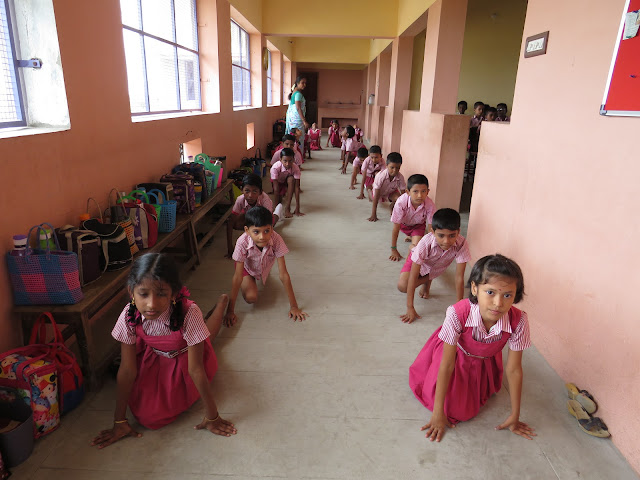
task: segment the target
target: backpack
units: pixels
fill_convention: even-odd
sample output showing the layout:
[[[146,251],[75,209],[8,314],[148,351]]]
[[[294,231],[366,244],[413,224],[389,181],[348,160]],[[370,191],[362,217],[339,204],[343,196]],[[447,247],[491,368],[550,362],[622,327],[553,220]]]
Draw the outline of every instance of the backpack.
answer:
[[[181,172],[174,174],[169,174],[163,175],[160,179],[161,182],[170,182],[172,185],[174,194],[174,198],[177,202],[177,213],[192,213],[195,209],[195,189],[193,176],[183,172]]]
[[[58,397],[60,405],[61,414],[64,415],[78,406],[84,398],[83,374],[74,355],[66,346],[62,335],[51,313],[44,311],[36,321],[33,326],[29,342],[29,346],[46,346],[48,350],[45,360],[51,363],[55,364],[58,376]],[[47,321],[51,323],[54,336],[52,342],[45,343],[46,339]]]
[[[30,406],[33,413],[33,432],[35,438],[39,438],[57,429],[60,423],[60,410],[58,401],[57,370],[55,365],[45,359],[49,349],[40,345],[31,345],[14,349],[1,354],[0,386],[16,389],[26,403]]]
[[[101,269],[101,264],[100,260],[101,250],[100,239],[94,231],[86,230],[81,230],[71,225],[66,225],[55,230],[61,249],[77,253],[78,258],[79,270],[81,285],[83,286],[99,278],[104,271],[104,265]]]
[[[96,219],[92,219],[82,222],[83,229],[95,232],[100,238],[102,246],[100,258],[101,258],[101,268],[110,271],[118,270],[127,266],[132,262],[132,256],[127,235],[122,227],[116,224],[102,224]]]

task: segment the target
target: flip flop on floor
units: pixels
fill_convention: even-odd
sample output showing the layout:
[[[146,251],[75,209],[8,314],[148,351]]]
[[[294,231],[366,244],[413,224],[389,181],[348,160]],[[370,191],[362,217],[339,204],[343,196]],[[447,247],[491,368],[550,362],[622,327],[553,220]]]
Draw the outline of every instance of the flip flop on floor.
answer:
[[[593,397],[588,391],[584,390],[580,390],[575,384],[571,383],[566,383],[565,385],[568,395],[571,400],[575,400],[591,415],[597,411],[598,406]]]
[[[576,418],[581,429],[586,433],[590,435],[603,438],[608,438],[610,434],[606,425],[599,417],[591,417],[582,406],[582,405],[575,400],[568,400],[567,407],[570,414]]]

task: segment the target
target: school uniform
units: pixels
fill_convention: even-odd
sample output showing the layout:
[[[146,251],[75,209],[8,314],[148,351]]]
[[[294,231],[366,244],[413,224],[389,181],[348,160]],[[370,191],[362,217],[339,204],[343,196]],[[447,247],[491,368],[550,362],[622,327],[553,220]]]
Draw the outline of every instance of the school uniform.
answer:
[[[341,138],[339,132],[339,128],[329,127],[328,133],[330,142],[333,147],[340,147],[341,145]]]
[[[275,187],[280,196],[285,195],[288,189],[287,180],[288,176],[293,176],[295,180],[300,180],[301,176],[300,168],[294,163],[289,169],[285,168],[280,160],[273,164],[270,170],[271,174],[271,181],[278,183]]]
[[[377,173],[385,166],[384,162],[382,163],[375,163],[371,157],[367,157],[363,162],[361,168],[361,172],[364,177],[364,184],[367,188],[373,185],[374,180]]]
[[[172,306],[156,319],[152,320],[143,317],[139,325],[130,325],[126,319],[129,308],[128,304],[120,315],[112,331],[113,338],[122,343],[136,346],[137,375],[129,399],[128,406],[138,422],[146,428],[157,429],[174,421],[178,415],[192,406],[201,397],[188,372],[188,347],[204,342],[204,356],[203,361],[207,379],[211,381],[217,370],[217,360],[210,341],[210,333],[205,323],[200,308],[191,300],[183,300],[183,311],[186,311],[182,328],[177,331],[171,331],[169,324]]]
[[[288,248],[280,235],[274,231],[267,245],[261,249],[256,245],[251,237],[247,233],[243,233],[236,242],[235,248],[232,257],[234,261],[244,263],[243,277],[249,275],[265,284],[271,269],[278,258],[282,257],[289,252]]]
[[[528,348],[531,344],[527,314],[514,306],[487,332],[481,317],[478,305],[464,299],[447,308],[444,324],[432,334],[411,366],[409,372],[409,384],[416,397],[426,408],[433,411],[437,378],[445,343],[458,347],[453,371],[445,399],[444,412],[450,422],[455,423],[473,418],[492,395],[498,392],[502,385],[503,370],[502,349],[506,344],[512,351],[520,351]]]
[[[420,271],[419,275],[423,277],[427,275],[432,280],[442,274],[455,259],[456,263],[467,263],[471,259],[467,240],[459,234],[455,243],[448,250],[443,250],[437,243],[435,235],[431,232],[424,236],[408,256],[401,272],[411,271],[412,264],[416,263],[420,265]]]
[[[304,162],[301,152],[296,148],[294,147],[293,152],[294,150],[294,163],[299,166]],[[280,146],[274,153],[272,157],[271,163],[272,165],[277,162],[281,160],[282,151],[284,147]]]
[[[391,178],[388,169],[386,168],[376,174],[373,183],[373,193],[375,197],[376,191],[380,190],[380,199],[387,199],[392,193],[396,192],[400,193],[406,189],[406,183],[402,174],[398,172],[395,177]]]
[[[404,193],[396,201],[391,217],[391,222],[401,225],[400,230],[408,236],[424,236],[427,224],[431,224],[435,208],[434,202],[428,197],[418,207],[414,207],[411,201],[411,197],[408,193]]]
[[[245,214],[248,209],[253,207],[245,200],[244,194],[241,194],[236,200],[232,209],[232,215],[240,215]],[[268,209],[273,214],[273,204],[269,196],[263,191],[258,198],[254,206],[262,206]]]

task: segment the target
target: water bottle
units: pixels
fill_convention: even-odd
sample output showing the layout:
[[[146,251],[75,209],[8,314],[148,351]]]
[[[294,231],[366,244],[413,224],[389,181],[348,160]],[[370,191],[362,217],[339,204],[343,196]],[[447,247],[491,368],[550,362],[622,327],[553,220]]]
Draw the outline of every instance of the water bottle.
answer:
[[[57,249],[55,241],[53,237],[53,233],[48,227],[44,227],[40,232],[39,237],[39,245],[41,249],[46,250],[47,248],[51,250],[55,250]]]
[[[14,247],[12,251],[11,250],[11,255],[18,256],[25,256],[27,249],[27,240],[28,240],[26,235],[14,235],[13,238]]]

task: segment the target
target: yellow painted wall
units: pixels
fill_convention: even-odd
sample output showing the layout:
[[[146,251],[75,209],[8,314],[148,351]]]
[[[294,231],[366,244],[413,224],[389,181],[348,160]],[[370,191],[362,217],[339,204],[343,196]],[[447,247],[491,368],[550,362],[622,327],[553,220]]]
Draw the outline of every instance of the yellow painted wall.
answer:
[[[398,9],[397,14],[398,18],[397,31],[397,35],[401,34],[423,14],[436,0],[398,0]]]
[[[469,0],[458,95],[458,100],[466,100],[471,111],[474,102],[481,101],[495,107],[497,103],[505,102],[511,110],[527,4],[526,0]]]
[[[270,42],[284,55],[285,55],[290,61],[293,55],[293,44],[289,42],[293,40],[289,37],[276,37],[270,36],[266,38]]]
[[[254,27],[259,31],[262,31],[263,4],[263,0],[230,0],[229,3]]]
[[[420,101],[425,48],[426,34],[426,30],[424,30],[414,37],[412,66],[411,77],[409,103],[409,110],[420,110]]]
[[[368,64],[374,61],[382,51],[386,49],[392,42],[392,40],[386,39],[374,39],[370,41]]]
[[[319,35],[354,36],[369,37],[373,36],[393,38],[397,35],[398,0],[353,0],[346,2],[330,3],[294,3],[289,0],[264,0],[262,24],[264,33],[268,35]]]
[[[292,61],[300,62],[319,63],[330,63],[367,64],[369,56],[370,40],[362,38],[329,38],[307,37],[293,37],[293,56]]]

